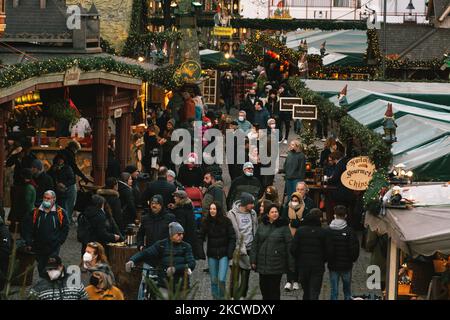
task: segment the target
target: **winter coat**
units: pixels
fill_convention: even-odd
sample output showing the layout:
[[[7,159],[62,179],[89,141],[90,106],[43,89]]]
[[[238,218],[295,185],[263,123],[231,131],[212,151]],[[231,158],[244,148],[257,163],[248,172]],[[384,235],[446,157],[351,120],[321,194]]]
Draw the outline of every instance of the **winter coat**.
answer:
[[[182,164],[179,169],[177,180],[185,187],[198,187],[202,185],[203,181],[203,174],[202,170],[200,166],[195,166],[191,169],[190,169],[186,166],[188,165]]]
[[[263,223],[259,225],[255,236],[250,257],[251,264],[256,264],[256,271],[261,274],[266,275],[272,275],[283,274],[294,270],[294,260],[290,253],[290,249],[292,237],[286,221],[281,217],[272,223],[270,223],[267,215],[263,217]]]
[[[111,177],[119,178],[121,173],[120,168],[120,162],[117,160],[113,150],[109,148],[108,149],[107,167],[106,172],[106,178]]]
[[[182,241],[180,244],[174,243],[167,238],[166,239],[158,241],[150,247],[134,255],[129,259],[136,264],[142,261],[149,262],[154,261],[158,261],[157,267],[158,273],[158,285],[162,287],[167,287],[166,280],[168,280],[166,269],[172,266],[175,267],[175,273],[173,277],[175,288],[176,288],[180,279],[182,283],[181,288],[183,288],[184,282],[184,273],[187,268],[189,268],[193,271],[195,269],[196,263],[193,255],[191,246],[186,242]]]
[[[64,276],[54,281],[50,281],[50,279],[46,278],[40,278],[38,282],[34,285],[30,291],[30,296],[32,299],[43,300],[88,300],[88,296],[83,285],[77,285],[79,286],[72,285],[69,279],[69,275],[65,272]]]
[[[92,285],[90,285],[86,287],[86,291],[89,297],[89,300],[125,300],[124,296],[122,292],[118,287],[112,286],[111,289],[101,290],[96,287]]]
[[[303,218],[302,225],[298,228],[293,240],[291,249],[291,253],[295,260],[296,269],[298,270],[310,268],[313,268],[324,271],[324,264],[326,261],[326,231],[322,229],[320,219],[316,216],[312,215],[308,215]]]
[[[205,240],[207,240],[207,250],[206,254],[209,258],[220,259],[223,257],[233,258],[233,253],[236,246],[236,234],[230,219],[226,217],[219,219],[208,216],[202,222],[200,228],[199,236],[202,245]]]
[[[194,256],[197,257],[201,255],[201,249],[199,245],[198,237],[196,231],[196,225],[194,215],[192,201],[188,198],[182,200],[177,204],[173,207],[175,208],[170,211],[175,217],[177,222],[181,224],[184,229],[184,236],[183,240],[191,245],[193,252]]]
[[[223,210],[226,211],[227,209],[226,197],[225,193],[223,189],[223,181],[218,181],[213,184],[210,185],[207,189],[203,197],[202,204],[203,213],[206,214],[208,213],[210,205],[212,202],[216,202],[220,205],[221,205]]]
[[[156,214],[147,209],[146,209],[142,218],[140,227],[138,231],[137,238],[137,247],[143,246],[148,247],[152,245],[157,241],[167,238],[169,235],[169,231],[168,226],[171,222],[175,222],[177,220],[173,214],[169,213],[163,209],[160,213]]]
[[[254,199],[259,199],[262,192],[262,187],[260,182],[255,176],[249,177],[244,174],[232,181],[228,194],[227,200],[227,204],[228,208],[232,208],[234,202],[240,199],[241,193],[246,192],[251,194],[256,198]]]
[[[305,205],[303,201],[301,202],[300,202],[299,206],[294,208],[291,204],[291,202],[290,201],[287,205],[289,226],[292,236],[294,236],[298,227],[300,226],[301,219],[303,218],[305,209]]]
[[[359,241],[356,234],[354,232],[347,224],[345,220],[335,219],[331,223],[327,232],[327,251],[328,269],[331,271],[340,271],[344,272],[352,270],[353,264],[359,257]]]
[[[292,180],[296,179],[300,180],[304,180],[305,176],[306,166],[306,160],[305,155],[301,152],[297,152],[289,151],[284,165],[285,179]]]
[[[257,101],[256,96],[253,100],[253,103],[249,96],[247,96],[242,104],[241,110],[245,111],[246,113],[246,117],[250,123],[253,123],[254,121],[255,107],[255,102]]]
[[[78,167],[77,163],[76,162],[76,156],[74,152],[68,148],[66,148],[58,152],[58,154],[62,154],[65,158],[66,160],[66,164],[70,166],[72,169],[74,174],[78,176],[84,180],[87,180],[87,178],[84,174]]]
[[[344,171],[346,171],[346,166],[347,162],[346,159],[341,159],[336,165],[333,174],[330,178],[327,183],[336,187],[336,190],[332,190],[330,195],[331,199],[340,204],[347,204],[351,203],[354,197],[352,190],[348,189],[342,184],[341,177]]]
[[[35,204],[36,206],[40,205],[43,199],[43,196],[46,191],[51,190],[55,190],[54,187],[54,183],[52,177],[44,171],[43,171],[33,179],[37,186],[36,189],[36,199]]]
[[[55,190],[58,201],[62,199],[66,199],[67,195],[67,188],[74,185],[76,182],[74,171],[72,169],[68,164],[64,164],[60,170],[55,164],[50,168],[49,173],[53,180],[55,186]],[[59,183],[62,183],[65,187],[64,189],[60,189],[58,186]]]
[[[69,223],[67,217],[62,208],[54,206],[49,213],[46,213],[41,206],[35,210],[36,214],[33,213],[26,216],[24,220],[22,235],[27,245],[28,246],[32,246],[34,252],[44,255],[49,255],[58,251],[61,245],[66,241],[69,230]]]
[[[104,246],[108,243],[115,242],[115,236],[116,232],[114,229],[114,225],[111,220],[112,220],[104,211],[95,207],[91,206],[86,209],[83,213],[87,219],[91,227],[90,232],[89,242],[99,242]]]
[[[24,219],[27,215],[31,214],[35,207],[36,197],[36,191],[34,187],[30,182],[25,184],[14,187],[14,192],[12,195],[12,200],[14,204],[11,209],[8,219],[13,223],[18,222],[22,224]]]
[[[150,182],[147,187],[142,196],[142,205],[144,208],[148,208],[148,201],[150,201],[153,196],[158,194],[162,196],[164,203],[165,208],[169,203],[173,203],[173,193],[177,190],[174,184],[168,182],[165,177],[161,177],[154,181]]]
[[[119,194],[122,210],[122,211],[125,221],[125,225],[129,224],[133,224],[136,218],[136,210],[135,201],[133,193],[133,189],[123,182],[119,180],[118,187]]]
[[[279,117],[279,104],[278,99],[272,100],[274,99],[268,98],[268,100],[266,104],[265,103],[265,107],[268,111],[271,117],[274,118],[278,119]]]
[[[254,116],[254,122],[255,124],[259,124],[259,128],[262,129],[266,129],[267,127],[267,121],[269,120],[270,116],[270,115],[266,108],[263,107],[260,111],[256,110]]]
[[[7,159],[6,163],[6,167],[10,167],[14,166],[14,172],[13,176],[14,184],[16,185],[18,181],[21,181],[22,171],[25,168],[30,168],[32,167],[32,163],[36,158],[35,154],[34,153],[30,151],[29,153],[24,155],[22,159],[19,158],[19,153],[12,155]]]
[[[124,214],[122,212],[122,207],[120,199],[120,196],[118,192],[112,189],[99,189],[98,191],[97,189],[97,194],[104,197],[106,200],[111,209],[112,216],[114,220],[117,224],[121,233],[126,229]]]
[[[238,130],[239,130],[243,131],[246,135],[251,131],[252,125],[248,120],[240,121],[238,119]]]

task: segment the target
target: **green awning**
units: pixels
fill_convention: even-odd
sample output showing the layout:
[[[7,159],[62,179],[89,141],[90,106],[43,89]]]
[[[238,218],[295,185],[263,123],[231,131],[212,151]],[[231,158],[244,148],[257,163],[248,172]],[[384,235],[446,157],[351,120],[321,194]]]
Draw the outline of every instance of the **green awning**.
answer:
[[[229,70],[240,69],[245,68],[248,64],[238,59],[231,57],[227,59],[223,52],[216,52],[208,54],[204,54],[200,56],[201,64],[203,69],[208,69]]]

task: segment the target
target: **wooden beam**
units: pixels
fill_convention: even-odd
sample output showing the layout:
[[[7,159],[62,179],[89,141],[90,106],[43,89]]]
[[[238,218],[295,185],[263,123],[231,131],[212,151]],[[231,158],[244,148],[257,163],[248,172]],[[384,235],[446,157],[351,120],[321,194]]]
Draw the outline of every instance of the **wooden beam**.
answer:
[[[6,104],[0,105],[0,206],[3,206],[4,194],[4,176],[5,154],[5,145],[6,131],[7,127],[6,124],[8,116],[8,112],[12,110],[12,102]]]
[[[399,251],[397,246],[391,237],[389,238],[388,249],[387,266],[386,281],[386,300],[396,300],[398,291],[398,269]]]

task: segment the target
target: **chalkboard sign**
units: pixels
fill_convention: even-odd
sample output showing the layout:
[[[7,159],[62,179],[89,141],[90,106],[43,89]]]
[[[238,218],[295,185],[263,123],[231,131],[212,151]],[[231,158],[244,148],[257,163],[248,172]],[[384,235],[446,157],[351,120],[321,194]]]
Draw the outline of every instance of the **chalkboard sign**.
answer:
[[[284,97],[280,98],[280,111],[287,111],[292,112],[294,104],[295,105],[301,105],[303,104],[303,100],[302,98],[294,97]]]
[[[294,105],[293,108],[292,112],[293,116],[293,119],[312,120],[317,120],[317,106],[315,105]]]

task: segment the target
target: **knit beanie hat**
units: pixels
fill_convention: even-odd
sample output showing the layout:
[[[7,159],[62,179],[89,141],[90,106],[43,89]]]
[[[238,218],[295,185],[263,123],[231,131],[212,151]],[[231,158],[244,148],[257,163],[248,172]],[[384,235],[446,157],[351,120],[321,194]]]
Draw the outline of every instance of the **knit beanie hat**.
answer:
[[[38,159],[36,159],[32,161],[31,168],[34,168],[38,170],[38,171],[42,171],[43,170],[43,166],[41,161]]]
[[[160,204],[161,206],[165,206],[164,205],[163,197],[162,196],[158,194],[159,195],[154,195],[151,200],[151,202],[155,202]]]
[[[241,201],[240,205],[242,206],[246,206],[255,202],[255,198],[250,193],[244,192],[243,192],[240,197],[240,201]]]
[[[184,230],[182,226],[177,222],[173,222],[169,224],[169,233],[170,237],[178,233],[184,233]]]

